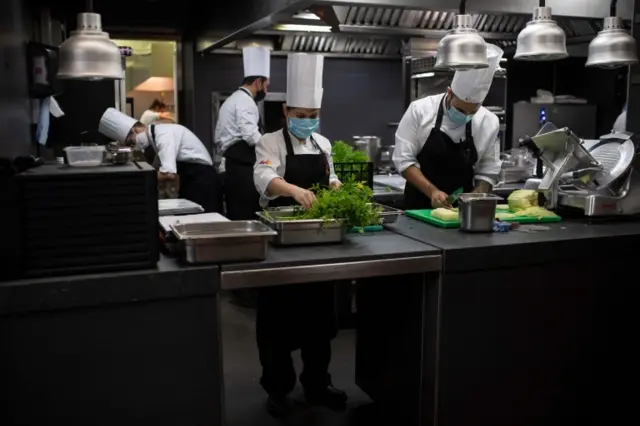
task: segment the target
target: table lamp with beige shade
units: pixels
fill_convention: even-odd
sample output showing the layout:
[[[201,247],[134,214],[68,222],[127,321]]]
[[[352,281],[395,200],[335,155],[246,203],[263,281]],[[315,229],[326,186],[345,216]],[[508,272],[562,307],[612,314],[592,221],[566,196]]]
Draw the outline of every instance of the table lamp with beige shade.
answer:
[[[147,79],[135,87],[132,92],[136,92],[159,93],[160,95],[159,100],[165,104],[165,92],[173,92],[175,89],[174,83],[174,79],[170,77],[162,77],[152,76]],[[170,111],[173,109],[168,105]],[[171,120],[172,122],[175,120]]]
[[[170,77],[154,77],[152,76],[147,79],[138,85],[133,89],[134,91],[153,92],[161,92],[161,100],[164,101],[164,92],[171,92],[175,90],[174,83],[174,79]]]

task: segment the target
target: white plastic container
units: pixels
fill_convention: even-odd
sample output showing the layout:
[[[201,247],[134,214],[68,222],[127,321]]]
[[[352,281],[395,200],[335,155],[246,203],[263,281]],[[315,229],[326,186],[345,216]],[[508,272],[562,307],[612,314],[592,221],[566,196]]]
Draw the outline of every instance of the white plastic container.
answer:
[[[105,148],[103,146],[73,146],[64,148],[67,159],[68,165],[72,167],[96,167],[102,165]]]

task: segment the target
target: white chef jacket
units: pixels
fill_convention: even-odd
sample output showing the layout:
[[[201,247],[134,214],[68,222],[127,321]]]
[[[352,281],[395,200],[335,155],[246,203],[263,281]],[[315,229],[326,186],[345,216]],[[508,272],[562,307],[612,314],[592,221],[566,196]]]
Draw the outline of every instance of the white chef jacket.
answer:
[[[149,135],[152,139],[153,144],[161,163],[160,172],[166,173],[177,174],[177,161],[190,163],[194,163],[206,165],[213,165],[212,158],[203,143],[190,130],[183,126],[178,124],[170,124],[156,124],[152,125],[154,129],[153,133],[149,129]]]
[[[155,122],[160,120],[160,113],[155,111],[149,110],[145,110],[147,111],[144,111],[139,121],[144,124],[147,125],[152,124]]]
[[[616,132],[626,132],[627,112],[625,109],[617,118],[613,126],[613,130]]]
[[[267,195],[267,189],[270,182],[276,178],[284,178],[286,167],[286,163],[287,151],[282,129],[275,132],[263,135],[260,141],[256,147],[256,162],[254,166],[254,182],[258,191],[261,195],[260,202],[261,207],[266,207],[269,201],[279,197]],[[312,136],[314,140],[326,156],[330,167],[330,174],[329,179],[331,183],[339,181],[335,173],[332,157],[332,147],[330,141],[317,133],[313,133]],[[290,133],[290,136],[294,155],[305,154],[317,154],[320,152],[308,138],[302,143]]]
[[[250,91],[244,88],[240,88],[231,95],[221,106],[215,132],[214,139],[218,153],[223,154],[229,146],[240,140],[244,140],[251,146],[255,146],[259,141],[261,137],[258,126],[259,120],[259,110],[253,96]]]
[[[417,158],[432,130],[436,123],[438,109],[444,95],[440,94],[423,98],[412,102],[402,118],[395,136],[395,145],[393,160],[398,171],[402,173],[408,168],[413,165],[420,167]],[[500,152],[500,144],[498,139],[499,125],[499,118],[482,106],[472,118],[472,134],[479,159],[474,167],[476,180],[483,180],[493,185],[497,183],[501,169]],[[440,130],[446,134],[456,143],[465,139],[466,131],[466,125],[456,127],[447,115],[446,105]]]

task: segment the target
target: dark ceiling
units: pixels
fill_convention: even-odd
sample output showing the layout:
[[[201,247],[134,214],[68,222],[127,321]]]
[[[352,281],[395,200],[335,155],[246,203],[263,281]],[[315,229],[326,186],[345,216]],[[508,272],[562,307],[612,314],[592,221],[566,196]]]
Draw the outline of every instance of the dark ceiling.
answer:
[[[93,11],[100,14],[105,31],[112,33],[149,34],[168,34],[181,35],[191,33],[198,35],[209,21],[210,11],[214,2],[197,2],[193,0],[93,0]],[[53,0],[28,0],[33,10],[44,7],[49,8],[52,18],[64,22],[70,31],[76,28],[76,14],[88,11],[87,2],[83,0],[69,0],[65,1]]]

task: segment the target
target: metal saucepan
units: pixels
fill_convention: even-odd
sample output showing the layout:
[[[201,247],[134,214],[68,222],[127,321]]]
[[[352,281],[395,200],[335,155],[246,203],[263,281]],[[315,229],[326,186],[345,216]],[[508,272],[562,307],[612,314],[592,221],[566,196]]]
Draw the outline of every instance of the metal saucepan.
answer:
[[[133,155],[131,148],[121,146],[121,145],[116,142],[111,142],[106,146],[105,155],[105,161],[114,164],[125,164],[132,161]]]

